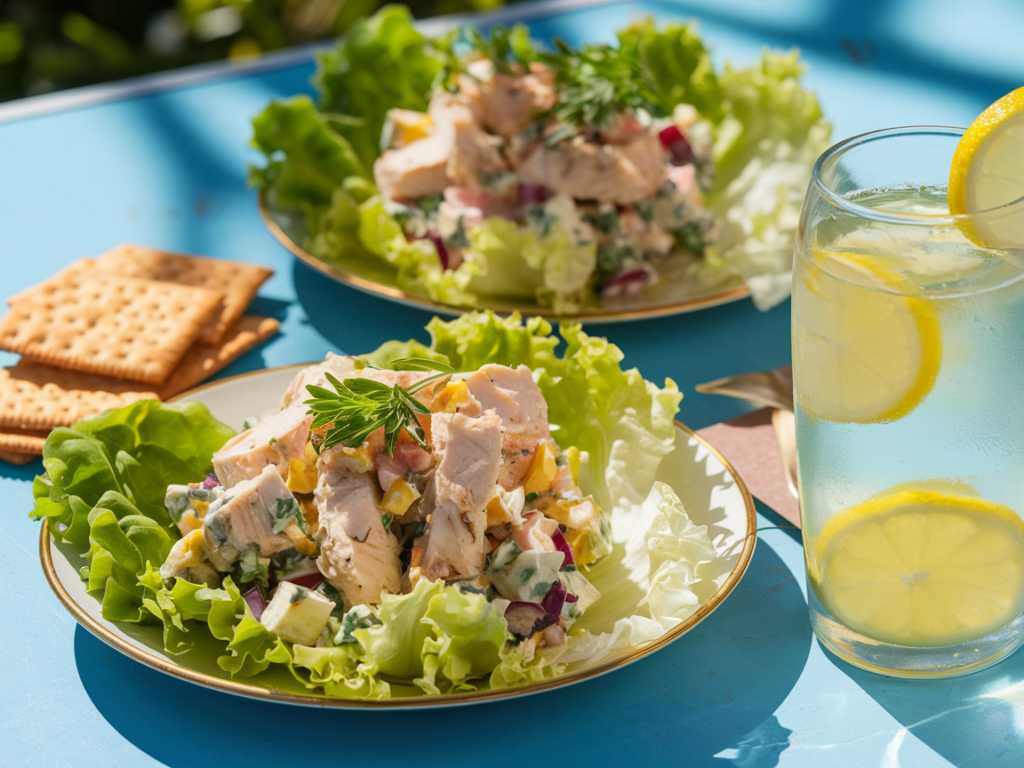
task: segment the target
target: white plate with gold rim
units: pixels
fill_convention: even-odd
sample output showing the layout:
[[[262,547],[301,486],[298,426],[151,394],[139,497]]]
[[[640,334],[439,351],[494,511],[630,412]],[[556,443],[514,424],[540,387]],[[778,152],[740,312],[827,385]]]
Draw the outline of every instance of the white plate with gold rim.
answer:
[[[530,299],[487,296],[479,305],[461,307],[437,302],[423,294],[409,292],[397,285],[395,269],[380,259],[341,255],[336,261],[327,262],[309,253],[303,246],[306,230],[301,214],[272,207],[261,192],[259,196],[259,208],[262,220],[272,235],[298,259],[331,279],[366,293],[408,306],[416,307],[450,317],[470,311],[487,309],[504,316],[517,312],[524,316],[541,316],[552,320],[563,319],[586,323],[595,322],[608,323],[647,319],[691,312],[741,300],[751,295],[747,286],[739,277],[716,284],[697,283],[688,273],[692,259],[676,258],[659,267],[660,281],[636,294],[604,299],[600,305],[587,305],[580,312],[570,315],[560,315]]]
[[[676,421],[676,449],[664,459],[656,477],[673,487],[694,523],[706,526],[719,558],[705,566],[695,590],[700,604],[692,615],[654,641],[591,664],[574,667],[559,676],[515,689],[477,691],[427,697],[412,685],[392,681],[392,699],[369,701],[331,698],[300,686],[286,669],[272,669],[251,678],[232,679],[215,664],[223,645],[204,632],[193,632],[195,645],[189,652],[175,656],[164,651],[161,625],[139,625],[111,622],[102,617],[100,603],[88,595],[78,572],[84,562],[71,547],[54,542],[44,524],[41,532],[40,555],[45,577],[62,603],[83,627],[111,646],[134,659],[163,672],[214,689],[260,699],[306,705],[364,709],[384,709],[450,706],[513,697],[561,687],[618,669],[661,648],[685,634],[712,613],[736,587],[751,561],[756,540],[755,507],[746,486],[721,455],[690,429]],[[301,365],[257,371],[222,380],[195,389],[177,398],[202,401],[217,418],[239,430],[246,418],[276,406],[283,391]]]

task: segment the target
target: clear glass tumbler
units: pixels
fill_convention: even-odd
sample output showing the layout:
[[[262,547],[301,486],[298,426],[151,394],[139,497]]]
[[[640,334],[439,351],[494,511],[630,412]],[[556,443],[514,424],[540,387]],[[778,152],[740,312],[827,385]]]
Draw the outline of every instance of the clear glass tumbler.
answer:
[[[1024,243],[990,242],[1000,233],[1020,231],[1024,200],[976,215],[950,216],[945,194],[952,157],[962,130],[916,126],[875,132],[837,143],[818,160],[802,209],[793,280],[793,373],[796,408],[799,490],[812,626],[819,640],[836,655],[864,669],[900,677],[941,677],[971,672],[1005,658],[1024,641],[1024,332]]]

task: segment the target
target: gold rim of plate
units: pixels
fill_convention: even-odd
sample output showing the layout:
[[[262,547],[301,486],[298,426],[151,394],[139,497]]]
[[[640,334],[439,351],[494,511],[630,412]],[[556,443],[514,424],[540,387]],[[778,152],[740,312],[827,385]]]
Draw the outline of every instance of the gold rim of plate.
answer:
[[[750,295],[749,288],[743,283],[710,290],[707,295],[632,309],[616,308],[589,308],[573,315],[561,315],[535,303],[511,304],[502,303],[502,307],[489,307],[485,305],[459,306],[436,302],[423,295],[408,292],[398,287],[370,280],[340,269],[315,257],[293,240],[273,217],[264,190],[258,192],[258,208],[263,223],[274,238],[297,258],[312,268],[335,280],[365,293],[382,297],[403,304],[455,317],[465,312],[489,309],[502,316],[517,312],[524,316],[538,316],[550,320],[561,320],[587,322],[621,322],[655,318],[697,311],[744,299]]]
[[[131,658],[159,671],[209,688],[248,697],[291,704],[366,710],[426,708],[500,700],[555,689],[596,677],[623,667],[664,647],[688,632],[718,608],[738,584],[748,567],[755,549],[757,531],[755,506],[749,490],[735,469],[722,454],[699,435],[681,422],[674,420],[676,427],[698,441],[726,468],[742,495],[746,514],[746,530],[740,555],[732,570],[717,591],[688,618],[650,644],[629,650],[597,664],[535,683],[509,689],[476,691],[453,694],[374,700],[356,700],[287,693],[264,687],[215,677],[181,666],[142,649],[120,638],[84,611],[69,594],[58,577],[52,559],[48,520],[44,520],[40,532],[39,553],[43,571],[50,587],[64,607],[85,628],[98,638]],[[261,369],[205,383],[173,398],[169,402],[184,400],[207,388],[273,371],[308,367],[308,363]]]

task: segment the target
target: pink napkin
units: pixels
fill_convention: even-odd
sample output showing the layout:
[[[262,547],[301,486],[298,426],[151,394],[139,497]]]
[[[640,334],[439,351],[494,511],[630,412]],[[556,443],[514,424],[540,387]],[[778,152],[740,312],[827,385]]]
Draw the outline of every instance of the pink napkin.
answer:
[[[763,408],[729,421],[716,424],[698,431],[700,435],[719,451],[734,468],[754,496],[796,526],[800,526],[798,502],[790,490],[785,474],[782,458],[771,419],[771,408]]]

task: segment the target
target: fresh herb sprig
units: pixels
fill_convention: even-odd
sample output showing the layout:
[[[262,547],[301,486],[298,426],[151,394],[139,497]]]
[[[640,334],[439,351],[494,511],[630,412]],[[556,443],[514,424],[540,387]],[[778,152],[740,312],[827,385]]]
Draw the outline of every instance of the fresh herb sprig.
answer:
[[[575,51],[563,40],[555,38],[556,52],[538,54],[537,59],[551,68],[556,74],[558,93],[558,104],[540,117],[544,121],[556,120],[557,128],[546,136],[547,145],[553,145],[591,129],[602,131],[610,128],[616,115],[625,112],[643,110],[653,115],[662,115],[666,110],[657,93],[650,87],[635,47],[615,47],[605,44],[584,46]]]
[[[397,384],[390,386],[370,378],[356,378],[340,381],[327,372],[325,376],[335,391],[313,385],[306,385],[312,398],[305,401],[314,417],[311,430],[326,429],[323,438],[317,446],[317,453],[339,443],[352,448],[360,447],[376,429],[384,429],[386,452],[392,456],[402,430],[420,447],[429,451],[418,416],[429,414],[429,409],[413,396],[418,392],[455,372],[448,364],[422,358],[401,358],[387,365],[390,370],[440,371],[405,389]]]

